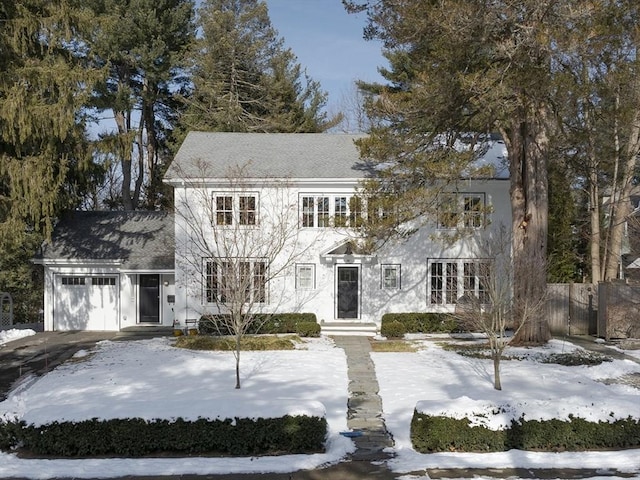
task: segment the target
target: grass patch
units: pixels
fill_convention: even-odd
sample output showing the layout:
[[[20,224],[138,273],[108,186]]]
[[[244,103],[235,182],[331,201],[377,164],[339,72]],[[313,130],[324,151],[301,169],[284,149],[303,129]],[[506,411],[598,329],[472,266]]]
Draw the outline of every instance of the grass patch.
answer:
[[[446,342],[439,342],[438,345],[445,350],[448,351],[454,352],[462,356],[473,358],[484,359],[491,358],[490,348],[488,342],[466,343],[465,344]]]
[[[546,356],[541,359],[541,363],[552,364],[557,364],[565,366],[582,366],[580,365],[591,366],[599,365],[605,362],[611,362],[612,358],[606,356],[598,353],[581,350],[576,350],[570,353],[552,354]]]
[[[416,352],[417,350],[415,344],[406,341],[398,340],[391,340],[383,341],[374,340],[370,341],[372,352]]]
[[[242,338],[241,343],[241,350],[246,351],[288,350],[295,350],[295,344],[302,341],[299,336],[295,335],[277,336],[279,335],[247,335]],[[226,336],[218,336],[199,335],[195,336],[183,336],[176,339],[175,347],[196,350],[223,351],[230,351],[235,350],[236,346],[234,337]]]

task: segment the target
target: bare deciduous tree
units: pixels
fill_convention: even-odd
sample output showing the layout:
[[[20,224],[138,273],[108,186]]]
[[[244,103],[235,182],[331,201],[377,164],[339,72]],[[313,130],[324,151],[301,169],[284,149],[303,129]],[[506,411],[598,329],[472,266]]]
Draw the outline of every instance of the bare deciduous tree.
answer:
[[[241,388],[240,363],[241,341],[247,333],[257,330],[287,297],[284,275],[312,245],[314,241],[298,242],[297,197],[286,181],[277,179],[262,179],[258,181],[249,179],[250,165],[241,166],[223,173],[213,172],[212,166],[200,161],[196,166],[199,171],[195,176],[193,171],[183,177],[185,188],[176,189],[175,197],[177,230],[176,234],[177,270],[184,272],[188,298],[197,304],[189,306],[189,310],[198,312],[201,317],[214,319],[214,325],[220,332],[233,337],[236,365],[236,388]]]
[[[511,240],[508,231],[504,226],[481,242],[480,254],[485,260],[478,263],[476,274],[479,282],[478,295],[466,295],[458,302],[454,315],[464,329],[483,333],[488,341],[494,368],[494,389],[502,390],[500,371],[500,364],[504,351],[515,336],[531,318],[539,316],[545,305],[545,300],[535,297],[528,298],[518,304],[514,304],[513,287],[513,261],[510,254]],[[506,335],[509,330],[513,330],[513,336]]]

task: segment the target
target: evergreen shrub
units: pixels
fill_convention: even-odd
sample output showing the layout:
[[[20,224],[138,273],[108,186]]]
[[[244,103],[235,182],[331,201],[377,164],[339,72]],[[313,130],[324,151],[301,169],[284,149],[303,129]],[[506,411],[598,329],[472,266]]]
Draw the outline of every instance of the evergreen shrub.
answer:
[[[23,422],[0,422],[0,448],[5,451],[19,447],[33,454],[60,457],[84,457],[107,456],[137,457],[163,453],[182,454],[233,455],[265,455],[315,453],[324,451],[324,444],[327,428],[326,418],[288,415],[280,418],[266,418],[250,419],[242,418],[219,420],[199,419],[191,422],[183,419],[147,421],[139,418],[102,420],[95,419],[78,422],[55,422],[41,426],[27,425]]]
[[[396,326],[390,327],[387,325],[397,321],[404,326],[405,333],[449,333],[459,331],[459,327],[454,317],[446,313],[441,313],[410,312],[406,313],[387,313],[382,316],[381,327],[381,334],[384,336],[398,336],[385,334],[387,328],[397,328]]]
[[[582,418],[570,417],[568,421],[558,419],[544,420],[514,420],[509,427],[503,430],[492,430],[482,426],[471,426],[469,419],[457,419],[440,416],[431,416],[414,411],[411,426],[411,439],[415,450],[421,453],[428,453],[448,451],[467,452],[495,452],[513,449],[540,451],[577,451],[636,448],[640,447],[640,420],[630,417],[609,422],[590,422]]]
[[[297,333],[297,325],[301,323],[305,323],[309,322],[318,324],[315,314],[311,313],[282,313],[280,314],[275,314],[255,315],[255,320],[249,327],[247,334],[274,334]],[[198,326],[200,333],[212,335],[230,335],[232,334],[226,326],[229,323],[225,321],[226,315],[208,315],[200,318]],[[313,327],[302,327],[310,331]]]

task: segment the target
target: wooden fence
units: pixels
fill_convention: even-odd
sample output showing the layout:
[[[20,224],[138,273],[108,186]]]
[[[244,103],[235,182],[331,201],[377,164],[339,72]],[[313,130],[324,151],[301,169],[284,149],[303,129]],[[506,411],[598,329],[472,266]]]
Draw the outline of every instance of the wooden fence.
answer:
[[[597,334],[598,291],[594,284],[572,283],[570,284],[548,284],[547,316],[552,335],[592,335]]]
[[[601,282],[596,285],[579,283],[563,284],[548,284],[547,316],[552,335],[595,335],[604,339],[617,338],[640,338],[640,285],[633,285],[615,281],[613,282]]]

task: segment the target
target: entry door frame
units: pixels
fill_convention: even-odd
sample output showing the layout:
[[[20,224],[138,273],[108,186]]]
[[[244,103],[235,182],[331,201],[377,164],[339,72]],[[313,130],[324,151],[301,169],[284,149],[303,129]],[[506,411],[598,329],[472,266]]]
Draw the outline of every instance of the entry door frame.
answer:
[[[160,274],[139,274],[138,297],[138,323],[144,323],[161,324],[160,318],[161,310],[160,301],[161,297],[160,284]]]
[[[335,315],[338,320],[356,320],[360,318],[361,280],[361,270],[360,265],[348,264],[336,265],[335,276]],[[351,276],[350,281],[345,279],[341,281],[341,273]],[[348,309],[343,308],[346,302]]]

